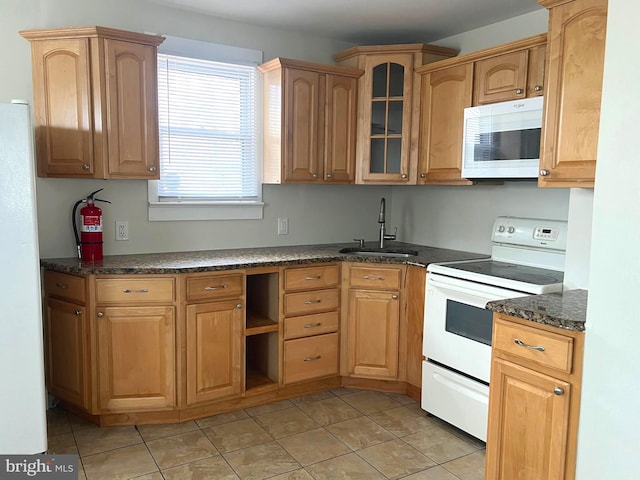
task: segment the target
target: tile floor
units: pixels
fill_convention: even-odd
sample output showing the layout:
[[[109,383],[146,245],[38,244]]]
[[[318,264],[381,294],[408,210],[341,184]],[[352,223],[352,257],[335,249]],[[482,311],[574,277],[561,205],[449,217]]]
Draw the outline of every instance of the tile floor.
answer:
[[[179,424],[108,427],[99,428],[59,409],[48,411],[49,453],[76,453],[80,455],[79,478],[91,480],[139,479],[144,480],[230,480],[234,479],[313,480],[357,479],[366,480],[402,479],[411,480],[483,480],[485,454],[484,443],[433,417],[428,417],[415,401],[402,395],[341,388]]]

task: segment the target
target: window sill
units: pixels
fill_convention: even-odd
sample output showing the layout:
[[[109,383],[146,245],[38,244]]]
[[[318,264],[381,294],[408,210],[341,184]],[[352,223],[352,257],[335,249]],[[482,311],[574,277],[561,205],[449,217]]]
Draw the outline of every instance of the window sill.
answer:
[[[148,206],[148,217],[149,221],[188,221],[211,220],[259,220],[263,218],[263,211],[264,203],[258,202],[249,204],[245,203],[218,203],[214,204],[210,203],[166,202],[150,202]]]

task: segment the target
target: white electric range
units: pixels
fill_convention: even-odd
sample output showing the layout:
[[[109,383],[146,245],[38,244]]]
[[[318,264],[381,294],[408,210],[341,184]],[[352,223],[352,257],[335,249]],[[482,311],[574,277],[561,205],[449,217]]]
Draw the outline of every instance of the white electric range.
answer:
[[[563,221],[512,217],[498,217],[494,224],[492,236],[492,255],[490,259],[432,264],[427,267],[427,276],[423,338],[423,354],[422,409],[486,442],[492,330],[492,313],[484,308],[489,301],[562,291],[567,229],[567,223]]]

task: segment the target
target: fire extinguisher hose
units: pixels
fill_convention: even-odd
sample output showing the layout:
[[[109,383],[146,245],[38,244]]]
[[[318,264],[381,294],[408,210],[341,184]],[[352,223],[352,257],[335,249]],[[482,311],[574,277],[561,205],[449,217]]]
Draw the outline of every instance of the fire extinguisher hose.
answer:
[[[76,202],[73,207],[72,212],[72,221],[73,231],[77,248],[78,259],[81,259],[81,245],[79,236],[78,232],[76,216],[77,209],[79,205],[86,201],[85,199],[81,199]]]

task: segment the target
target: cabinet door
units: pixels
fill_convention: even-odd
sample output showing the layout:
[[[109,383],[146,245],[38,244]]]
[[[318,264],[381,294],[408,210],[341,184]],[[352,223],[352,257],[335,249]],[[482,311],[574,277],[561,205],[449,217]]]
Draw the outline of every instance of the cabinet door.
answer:
[[[349,293],[348,316],[348,357],[349,373],[354,376],[360,376],[387,379],[396,379],[398,375],[398,353],[400,306],[399,293],[392,291],[385,292],[357,290],[351,289]]]
[[[598,140],[607,12],[607,0],[576,0],[551,8],[549,15],[548,53],[549,58],[541,155],[539,185],[545,187],[592,187],[594,183]]]
[[[242,305],[236,301],[227,301],[187,306],[186,332],[187,342],[187,404],[191,405],[233,395],[239,395],[242,391],[242,338],[243,312]]]
[[[36,149],[39,176],[93,177],[95,173],[93,135],[90,63],[89,56],[89,40],[84,38],[41,41],[32,41],[32,67],[34,90],[34,109]]]
[[[532,97],[541,96],[544,94],[546,55],[547,46],[544,44],[529,49],[527,83],[527,97]]]
[[[411,119],[413,76],[413,56],[409,54],[395,54],[393,55],[373,55],[365,58],[364,67],[365,72],[362,78],[359,108],[358,160],[360,180],[366,183],[405,183],[409,182],[411,135]]]
[[[471,106],[472,98],[473,65],[470,63],[426,74],[422,78],[421,132],[420,141],[419,184],[469,184],[472,183],[461,177],[464,108]]]
[[[284,170],[284,181],[297,182],[322,181],[323,175],[319,158],[318,118],[320,103],[320,75],[315,72],[286,68],[284,72],[284,116],[283,120],[284,136],[283,152]]]
[[[175,387],[175,318],[174,307],[111,307],[99,309],[97,315],[97,341],[99,408],[104,412],[131,411],[168,408],[175,406],[176,402]]]
[[[554,480],[564,478],[569,415],[570,393],[570,384],[501,359],[494,359],[492,363],[491,384],[489,406],[489,422],[487,443],[486,478],[498,480]]]
[[[87,332],[87,320],[85,308],[68,302],[47,298],[45,303],[46,363],[46,373],[48,390],[52,395],[82,408],[86,408],[88,404],[88,373],[87,369],[89,364],[85,347],[88,343]]]
[[[106,103],[102,118],[106,123],[101,126],[103,131],[107,132],[107,151],[108,159],[103,159],[108,165],[108,177],[119,178],[138,178],[155,179],[159,178],[159,169],[157,103],[157,63],[156,48],[149,46],[105,38],[104,43],[105,66],[104,70],[105,80],[105,99]]]
[[[526,94],[528,58],[528,50],[524,50],[477,61],[475,65],[474,84],[474,105],[484,104],[525,98]]]
[[[353,183],[355,179],[356,124],[357,118],[356,114],[357,104],[357,79],[352,77],[346,77],[335,75],[326,75],[325,92],[324,117],[324,169],[326,181],[338,183]]]

